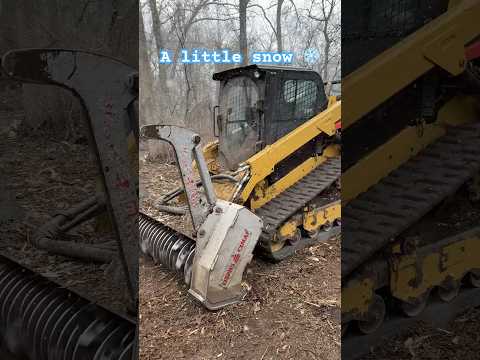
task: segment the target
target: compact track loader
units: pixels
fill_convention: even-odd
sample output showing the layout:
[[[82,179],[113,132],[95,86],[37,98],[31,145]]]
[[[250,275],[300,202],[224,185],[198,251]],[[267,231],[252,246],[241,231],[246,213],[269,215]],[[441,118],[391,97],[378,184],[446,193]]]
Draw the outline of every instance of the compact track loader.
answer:
[[[480,29],[476,22],[480,15],[480,1],[409,1],[403,2],[370,0],[344,6],[343,19],[349,26],[344,29],[343,52],[346,63],[342,89],[347,110],[343,114],[342,202],[343,212],[342,249],[342,358],[356,358],[382,342],[384,336],[393,336],[422,320],[437,323],[447,321],[466,308],[480,305],[480,207],[478,203],[478,178],[480,171]],[[347,57],[350,52],[357,52],[358,56]]]
[[[133,359],[137,358],[135,312],[137,307],[138,269],[138,181],[137,170],[132,164],[131,159],[138,159],[137,141],[134,134],[138,128],[138,117],[135,110],[138,94],[138,74],[135,69],[113,58],[78,50],[52,49],[29,49],[10,51],[2,57],[2,70],[9,78],[19,82],[58,86],[69,90],[79,100],[87,116],[93,150],[97,158],[102,189],[95,195],[69,210],[54,216],[51,221],[39,228],[34,237],[34,245],[65,255],[73,256],[93,261],[115,261],[119,268],[125,291],[117,296],[125,301],[125,310],[120,314],[96,304],[93,300],[69,290],[27,269],[4,256],[0,256],[0,349],[19,358],[36,360],[49,359]],[[83,222],[102,213],[108,213],[115,235],[116,245],[113,251],[104,251],[98,248],[59,240],[58,237]]]
[[[241,283],[243,272],[254,252],[274,262],[278,262],[315,241],[328,239],[340,232],[340,206],[338,184],[341,169],[339,145],[341,104],[334,96],[327,100],[322,80],[316,72],[303,69],[256,66],[245,66],[214,74],[213,79],[220,82],[219,106],[215,107],[213,125],[219,139],[200,149],[200,137],[187,129],[165,125],[147,125],[140,130],[143,138],[167,141],[173,146],[184,187],[167,194],[160,201],[160,208],[181,214],[182,209],[172,208],[170,201],[183,193],[186,198],[194,229],[192,236],[181,234],[144,214],[140,214],[140,238],[142,250],[168,268],[181,274],[194,297],[211,310],[242,300],[244,292]]]

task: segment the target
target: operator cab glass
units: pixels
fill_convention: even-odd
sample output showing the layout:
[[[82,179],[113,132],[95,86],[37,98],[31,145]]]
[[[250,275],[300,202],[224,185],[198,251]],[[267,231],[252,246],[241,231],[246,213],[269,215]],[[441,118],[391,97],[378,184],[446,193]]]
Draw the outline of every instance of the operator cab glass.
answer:
[[[221,91],[219,113],[222,124],[219,126],[222,130],[220,134],[220,150],[228,160],[226,164],[228,168],[233,169],[242,161],[255,153],[255,146],[258,139],[258,134],[257,130],[259,121],[259,115],[256,109],[259,98],[259,91],[254,81],[248,77],[240,76],[229,80]]]

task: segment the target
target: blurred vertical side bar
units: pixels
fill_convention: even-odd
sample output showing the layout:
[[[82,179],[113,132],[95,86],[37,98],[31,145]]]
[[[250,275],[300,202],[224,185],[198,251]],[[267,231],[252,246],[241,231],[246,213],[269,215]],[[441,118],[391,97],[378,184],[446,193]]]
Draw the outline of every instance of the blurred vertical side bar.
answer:
[[[0,157],[2,169],[0,203],[0,359],[138,359],[136,320],[138,301],[138,20],[139,4],[138,0],[83,1],[67,3],[60,1],[41,0],[33,2],[2,2],[0,6],[1,39],[0,109],[1,125]]]
[[[342,359],[358,359],[374,350],[374,358],[390,358],[404,355],[394,351],[393,337],[408,337],[408,329],[423,323],[434,328],[453,326],[450,322],[466,310],[480,306],[480,129],[480,28],[476,22],[480,15],[480,2],[473,0],[384,1],[372,0],[351,1],[343,0],[342,5],[342,89],[344,108],[342,119],[343,140],[342,163]]]
[[[82,51],[57,49],[53,50],[36,49],[34,50],[20,50],[8,52],[2,59],[2,67],[5,73],[17,81],[62,86],[72,91],[79,99],[87,115],[103,180],[105,195],[101,201],[108,211],[118,242],[118,259],[123,269],[126,293],[125,301],[131,312],[136,312],[138,287],[138,175],[132,173],[126,138],[131,123],[129,109],[138,96],[138,75],[134,69],[114,59]],[[80,307],[75,313],[79,322],[88,321],[88,314],[92,316],[92,322],[100,321],[93,312],[83,313]],[[5,286],[3,293],[8,295],[10,290],[7,285],[17,286],[21,278],[6,276],[9,281]],[[29,306],[20,307],[18,316],[22,319],[31,318]],[[42,303],[51,300],[41,298],[42,290],[33,297]],[[12,325],[5,313],[5,323],[7,328]],[[72,328],[77,326],[76,320],[70,319]],[[30,319],[27,324],[23,324],[29,331]],[[43,341],[34,337],[33,341]],[[34,333],[33,337],[42,335]]]

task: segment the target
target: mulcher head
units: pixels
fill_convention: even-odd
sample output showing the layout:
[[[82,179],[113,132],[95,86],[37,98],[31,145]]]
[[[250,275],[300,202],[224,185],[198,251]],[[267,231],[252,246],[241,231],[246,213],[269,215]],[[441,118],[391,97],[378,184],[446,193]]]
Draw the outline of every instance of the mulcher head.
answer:
[[[244,270],[252,258],[252,254],[261,233],[263,225],[262,220],[243,206],[217,199],[215,195],[209,174],[200,147],[200,137],[188,129],[171,126],[150,125],[142,128],[141,135],[146,138],[164,140],[172,145],[176,154],[195,232],[195,241],[144,215],[140,214],[140,238],[142,251],[170,269],[182,275],[192,296],[212,311],[242,300],[245,293],[242,286],[242,278]],[[193,165],[195,160],[203,186],[203,192],[198,189],[195,184]]]

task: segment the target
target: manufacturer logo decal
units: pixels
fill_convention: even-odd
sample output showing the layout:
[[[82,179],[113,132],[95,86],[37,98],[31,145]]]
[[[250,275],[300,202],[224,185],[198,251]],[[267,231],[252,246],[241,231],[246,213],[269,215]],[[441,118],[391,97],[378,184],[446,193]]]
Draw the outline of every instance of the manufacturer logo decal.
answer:
[[[242,253],[250,237],[251,233],[246,229],[244,229],[243,235],[238,246],[231,257],[231,261],[229,265],[228,265],[224,274],[222,284],[225,288],[226,287],[230,281],[234,269],[240,260],[241,258]]]

